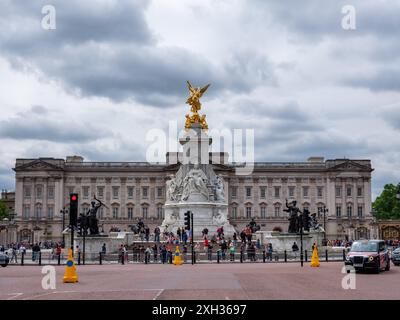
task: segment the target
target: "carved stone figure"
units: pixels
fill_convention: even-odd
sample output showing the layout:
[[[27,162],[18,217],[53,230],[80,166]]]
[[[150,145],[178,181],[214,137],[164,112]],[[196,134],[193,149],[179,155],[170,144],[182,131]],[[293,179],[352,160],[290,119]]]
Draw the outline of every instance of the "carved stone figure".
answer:
[[[283,210],[289,213],[289,219],[288,217],[289,223],[288,233],[298,233],[299,230],[298,215],[301,212],[297,206],[297,202],[298,201],[294,200],[290,203],[289,204],[286,198],[286,207],[288,208]]]
[[[209,199],[209,192],[207,187],[207,183],[208,179],[204,173],[201,169],[193,168],[195,169],[190,170],[184,179],[183,182],[182,200],[187,200],[190,194],[195,193],[199,193],[203,195],[204,195],[207,200]]]
[[[166,183],[166,197],[167,201],[176,201],[177,199],[177,187],[176,181],[173,175],[170,175],[170,181],[169,179]]]
[[[218,209],[213,215],[213,222],[220,226],[222,226],[229,222],[228,221],[227,216],[221,211],[223,210]]]
[[[219,176],[217,176],[215,184],[215,188],[216,198],[217,201],[223,201],[225,200],[224,191],[224,184],[222,178]]]

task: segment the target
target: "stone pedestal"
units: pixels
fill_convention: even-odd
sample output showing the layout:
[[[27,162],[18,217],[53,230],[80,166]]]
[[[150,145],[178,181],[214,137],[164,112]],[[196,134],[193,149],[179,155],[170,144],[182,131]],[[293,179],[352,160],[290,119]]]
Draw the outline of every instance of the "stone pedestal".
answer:
[[[261,244],[266,245],[271,243],[274,251],[284,251],[291,252],[293,243],[296,242],[300,250],[300,242],[301,244],[300,234],[282,233],[270,231],[256,231],[256,239],[260,239]],[[324,237],[324,231],[311,231],[303,233],[303,249],[310,251],[312,248],[312,246],[315,242],[319,248],[322,246],[322,241]]]
[[[110,232],[110,235],[101,235],[91,236],[89,235],[85,237],[85,249],[86,253],[91,254],[96,254],[100,252],[102,247],[105,242],[106,248],[107,253],[112,253],[117,252],[121,244],[129,244],[133,242],[134,233],[130,232]],[[79,236],[74,236],[74,251],[77,245],[83,250],[83,237]],[[65,231],[65,242],[66,248],[70,248],[70,242],[71,236],[70,231]]]

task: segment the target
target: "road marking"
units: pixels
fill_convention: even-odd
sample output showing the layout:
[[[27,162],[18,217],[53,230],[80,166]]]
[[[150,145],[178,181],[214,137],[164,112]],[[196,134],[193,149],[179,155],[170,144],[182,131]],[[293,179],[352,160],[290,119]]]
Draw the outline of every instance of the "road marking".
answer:
[[[12,300],[24,294],[22,293],[11,293],[6,295],[14,295],[6,300]]]
[[[30,297],[27,297],[21,300],[29,300],[34,299],[39,297],[43,297],[44,296],[54,294],[58,292],[55,291],[51,291],[53,292],[49,292],[37,295],[34,295]]]
[[[231,299],[227,296],[226,295],[225,300],[229,300]]]
[[[159,291],[153,299],[153,300],[157,300],[158,298],[164,290],[165,289],[160,289]]]

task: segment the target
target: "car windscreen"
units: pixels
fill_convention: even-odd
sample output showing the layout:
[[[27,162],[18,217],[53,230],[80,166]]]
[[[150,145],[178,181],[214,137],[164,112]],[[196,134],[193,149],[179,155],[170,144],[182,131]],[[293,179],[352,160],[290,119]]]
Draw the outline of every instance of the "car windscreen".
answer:
[[[398,248],[394,250],[393,253],[400,253],[400,248]]]
[[[377,252],[378,250],[378,243],[374,242],[354,242],[352,246],[350,251],[353,252]]]

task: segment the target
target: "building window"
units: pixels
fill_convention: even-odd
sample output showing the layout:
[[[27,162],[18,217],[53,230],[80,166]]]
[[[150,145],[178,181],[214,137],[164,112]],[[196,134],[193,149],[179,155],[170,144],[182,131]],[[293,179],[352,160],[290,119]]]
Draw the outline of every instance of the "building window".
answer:
[[[352,195],[352,187],[347,187],[346,189],[346,193],[347,197],[351,197]]]
[[[157,206],[157,219],[162,219],[163,217],[163,209],[160,205],[158,208]]]
[[[347,208],[347,215],[349,218],[352,217],[352,205],[348,205]]]
[[[246,197],[251,197],[252,192],[252,188],[250,187],[246,187]]]
[[[237,187],[232,187],[231,192],[232,190],[232,198],[236,198],[237,196]]]
[[[280,206],[276,206],[275,209],[275,217],[279,217],[280,215]]]
[[[341,213],[342,209],[341,211],[342,207],[340,206],[336,206],[336,217],[341,217]]]
[[[295,187],[291,186],[288,188],[289,197],[294,197],[295,195]]]
[[[363,215],[363,206],[358,206],[358,217],[360,217],[360,219]]]
[[[309,187],[307,186],[305,187],[303,187],[303,197],[308,197],[309,195]]]
[[[85,186],[84,188],[83,186],[83,198],[88,198],[89,196],[89,187]]]
[[[128,198],[133,198],[134,196],[134,187],[131,187],[131,186],[127,188]]]
[[[148,198],[148,187],[142,187],[142,198]]]
[[[113,207],[112,209],[112,213],[113,219],[118,219],[119,213],[119,208],[117,207]]]
[[[358,197],[362,197],[363,195],[363,188],[362,187],[358,187],[357,190],[357,195]]]
[[[24,197],[26,198],[30,198],[31,196],[31,187],[26,186],[25,188],[24,186]]]
[[[119,197],[119,187],[112,187],[113,197],[115,199]]]
[[[161,187],[157,187],[157,198],[162,198],[163,196],[163,188]]]
[[[266,197],[266,187],[261,187],[260,190],[260,197],[265,199]]]
[[[323,187],[317,187],[317,196],[318,198],[322,198],[323,196]]]
[[[238,218],[237,217],[237,207],[232,207],[232,211],[231,212],[233,220],[234,219]]]
[[[54,199],[54,187],[50,186],[49,188],[48,186],[48,198],[50,199]]]
[[[99,198],[103,198],[104,196],[104,187],[97,187],[97,194]]]
[[[42,190],[43,190],[42,186],[37,186],[36,189],[36,198],[42,198]]]
[[[67,197],[69,198],[69,195],[73,193],[74,193],[74,187],[68,187],[68,193]]]
[[[341,187],[336,187],[335,190],[336,197],[341,197]]]
[[[128,219],[132,220],[133,218],[133,207],[128,207],[127,211],[128,209]]]
[[[260,211],[262,220],[263,219],[265,219],[267,215],[266,214],[266,208],[265,206],[261,206]]]
[[[280,196],[280,187],[274,187],[274,194],[275,198],[279,198]]]
[[[36,206],[35,211],[35,218],[37,219],[41,219],[42,215],[42,209],[41,205],[37,205],[39,206]]]
[[[149,218],[148,217],[148,207],[142,207],[142,217],[145,219]]]
[[[25,220],[29,219],[30,215],[30,208],[29,206],[25,206],[23,212],[23,219],[27,219]]]
[[[104,217],[104,212],[103,207],[100,207],[97,212],[98,212],[98,217],[99,219],[103,219]]]
[[[54,208],[53,206],[49,206],[48,209],[47,214],[47,218],[49,219],[53,219],[54,215]]]
[[[252,208],[250,207],[246,207],[246,218],[249,219],[251,218],[252,212]]]

